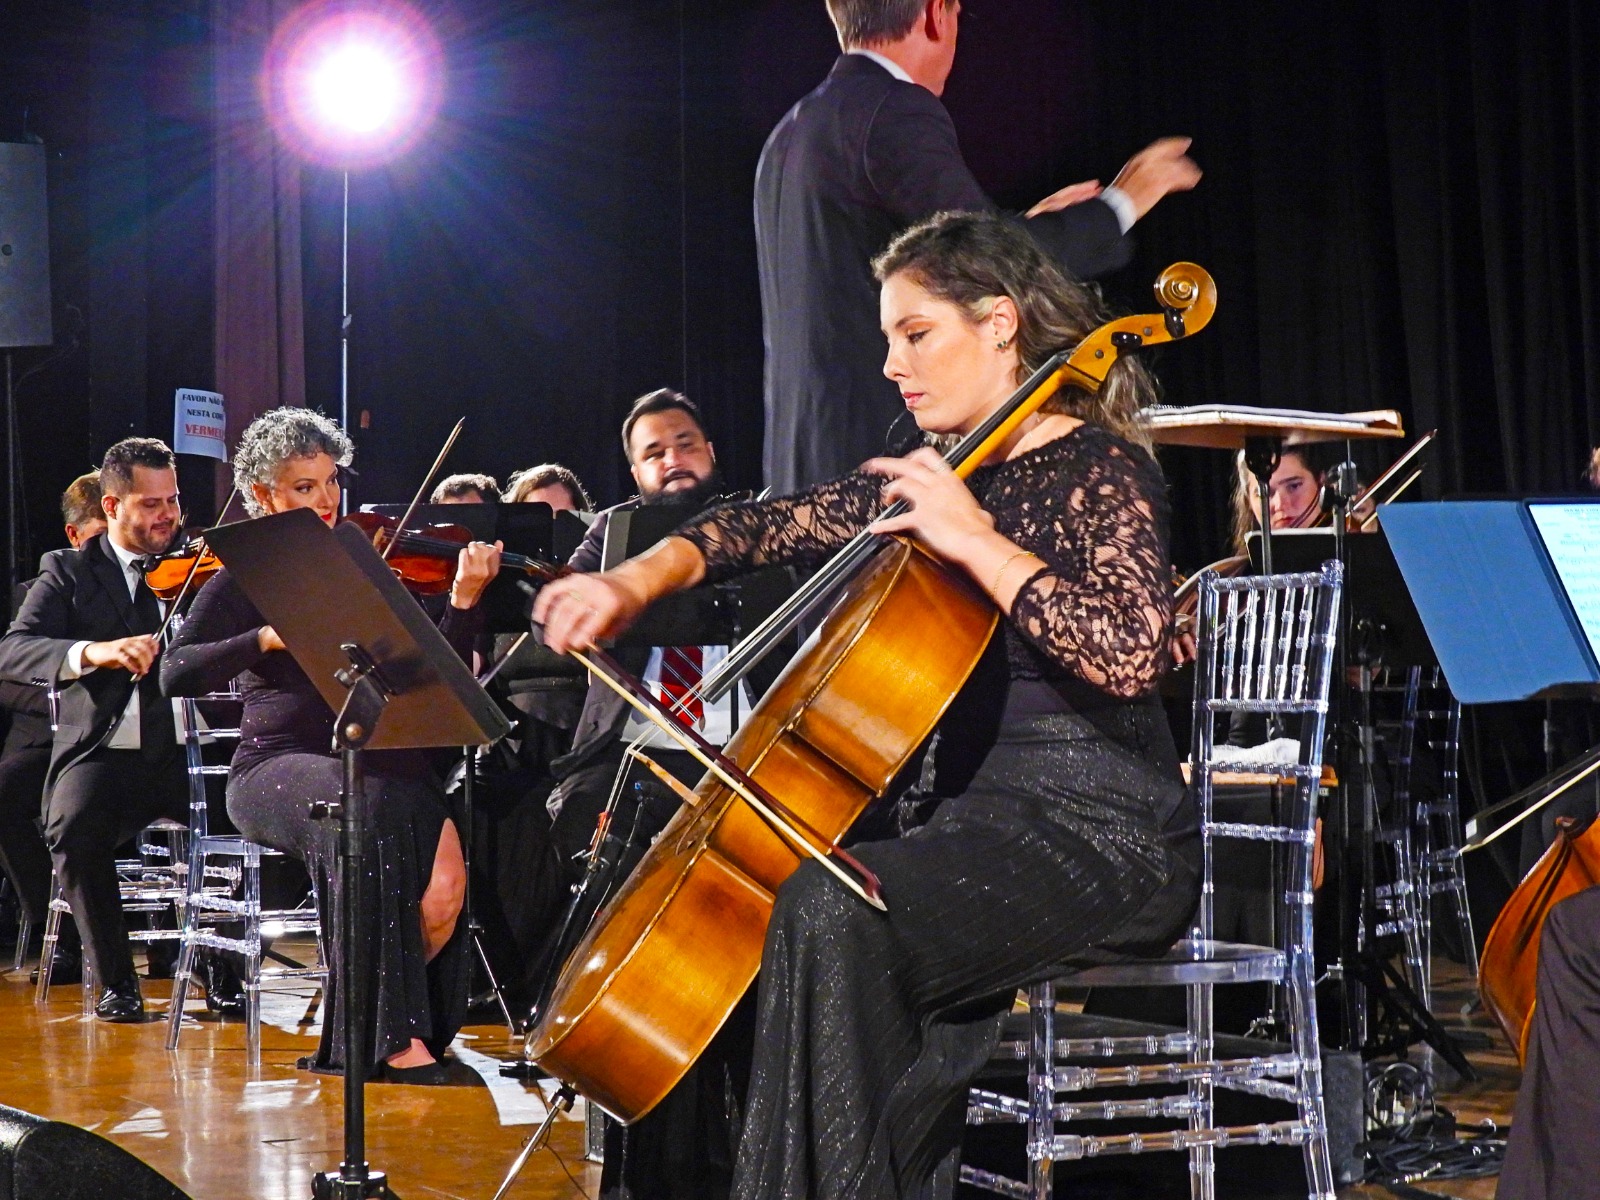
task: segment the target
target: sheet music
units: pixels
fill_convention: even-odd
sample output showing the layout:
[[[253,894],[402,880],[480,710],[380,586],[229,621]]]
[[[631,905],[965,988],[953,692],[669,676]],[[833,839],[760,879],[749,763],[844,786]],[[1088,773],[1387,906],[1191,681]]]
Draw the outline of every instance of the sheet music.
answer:
[[[1157,443],[1225,449],[1240,449],[1250,437],[1275,438],[1291,445],[1347,439],[1403,436],[1403,424],[1397,411],[1389,410],[1349,413],[1331,413],[1275,408],[1211,404],[1188,407],[1153,405],[1142,410],[1138,417]]]
[[[1395,413],[1387,410],[1363,413],[1341,413],[1215,404],[1192,406],[1151,405],[1141,411],[1140,417],[1146,424],[1157,424],[1175,419],[1194,419],[1208,416],[1239,421],[1255,418],[1264,421],[1313,424],[1320,426],[1346,426],[1353,430],[1362,430],[1394,424]]]
[[[1600,503],[1572,502],[1529,502],[1528,508],[1547,552],[1588,641],[1592,653],[1600,660]]]

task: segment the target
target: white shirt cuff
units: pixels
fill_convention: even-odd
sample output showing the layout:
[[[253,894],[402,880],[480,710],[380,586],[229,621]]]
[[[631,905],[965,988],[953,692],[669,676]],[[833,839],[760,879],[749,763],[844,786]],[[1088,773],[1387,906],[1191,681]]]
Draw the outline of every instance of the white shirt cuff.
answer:
[[[1138,219],[1134,203],[1125,192],[1114,186],[1107,186],[1101,192],[1099,198],[1111,207],[1117,218],[1121,232],[1125,235]]]
[[[84,665],[83,654],[90,642],[85,640],[73,643],[66,655],[59,672],[59,678],[64,681],[76,679],[97,669],[94,665]]]

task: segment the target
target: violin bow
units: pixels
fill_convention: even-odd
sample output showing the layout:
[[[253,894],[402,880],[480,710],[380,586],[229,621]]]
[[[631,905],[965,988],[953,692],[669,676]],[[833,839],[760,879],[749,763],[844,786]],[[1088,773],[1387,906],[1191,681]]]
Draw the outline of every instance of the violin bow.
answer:
[[[1418,479],[1425,470],[1425,466],[1418,468],[1403,482],[1396,487],[1394,491],[1384,503],[1393,503]],[[1365,518],[1360,528],[1363,533],[1369,531],[1378,518],[1376,508],[1371,514]]]
[[[531,634],[531,629],[522,632],[486,672],[478,678],[480,686],[486,687],[495,677]]]
[[[881,911],[887,911],[876,875],[841,848],[820,849],[816,843],[825,841],[812,830],[809,837],[799,829],[803,824],[786,807],[697,733],[675,721],[668,709],[602,650],[594,646],[587,652],[574,649],[568,652],[637,711],[663,731],[735,793],[771,827],[819,863],[862,900]]]
[[[171,623],[188,593],[197,572],[206,547],[205,536],[201,535],[195,557],[177,595],[169,604],[162,622],[155,635],[158,646],[168,634]],[[236,484],[215,521],[219,525],[236,498],[240,497],[239,489]]]
[[[394,535],[381,552],[381,557],[386,561],[398,543],[416,509],[420,504],[463,429],[465,421],[463,416],[457,423],[451,432],[397,525]]]

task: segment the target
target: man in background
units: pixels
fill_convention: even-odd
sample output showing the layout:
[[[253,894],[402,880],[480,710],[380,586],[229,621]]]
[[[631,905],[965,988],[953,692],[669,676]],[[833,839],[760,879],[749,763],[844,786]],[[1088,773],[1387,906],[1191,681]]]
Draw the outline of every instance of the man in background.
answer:
[[[102,506],[102,491],[100,481],[100,472],[97,468],[74,479],[60,498],[65,534],[72,549],[79,549],[90,538],[105,531],[106,521]]]
[[[463,473],[449,476],[439,482],[428,499],[430,504],[494,503],[500,500],[500,492],[497,482],[490,475]]]
[[[48,686],[0,681],[0,702],[6,724],[3,747],[0,751],[0,866],[11,885],[23,917],[35,932],[44,929],[51,877],[50,856],[40,831],[43,794],[53,739]],[[73,551],[106,530],[98,468],[76,478],[61,496],[61,512],[66,536]],[[75,929],[68,922],[57,942],[51,982],[75,985],[81,981],[81,957]],[[34,580],[19,585],[17,605]]]
[[[144,1012],[114,866],[115,847],[159,816],[188,819],[187,793],[171,705],[160,694],[158,683],[160,604],[143,580],[143,559],[166,552],[179,534],[181,518],[174,457],[167,445],[150,438],[128,438],[109,448],[100,469],[106,531],[85,541],[80,549],[51,552],[0,646],[0,678],[16,684],[54,684],[59,690],[59,712],[45,784],[44,835],[100,991],[96,1012],[103,1021],[142,1021]]]
[[[767,140],[756,175],[755,217],[766,351],[764,472],[766,485],[778,495],[845,472],[885,450],[888,430],[906,411],[896,388],[883,375],[884,344],[870,259],[904,228],[941,210],[994,210],[962,158],[953,124],[940,100],[955,57],[960,0],[827,0],[843,53],[824,82],[789,111]],[[1027,215],[1029,229],[1063,267],[1078,279],[1093,279],[1125,265],[1133,252],[1126,231],[1167,193],[1193,187],[1201,172],[1186,155],[1188,139],[1169,137],[1132,157],[1108,189],[1093,181],[1070,186],[1041,201]]]

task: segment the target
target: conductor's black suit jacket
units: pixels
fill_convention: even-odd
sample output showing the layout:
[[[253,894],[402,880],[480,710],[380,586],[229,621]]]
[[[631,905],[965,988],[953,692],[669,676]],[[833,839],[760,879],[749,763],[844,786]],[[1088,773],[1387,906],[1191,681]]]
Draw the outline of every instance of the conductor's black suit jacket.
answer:
[[[0,639],[0,678],[15,683],[54,683],[70,646],[79,641],[105,641],[156,631],[151,619],[136,612],[121,566],[102,533],[78,550],[57,550],[43,557],[40,577],[32,584],[6,635]],[[101,668],[61,685],[58,726],[54,736],[46,796],[64,767],[98,748],[126,707],[135,682],[127,670]],[[158,688],[152,681],[141,695],[141,703],[155,706],[152,713],[165,718]],[[145,678],[156,680],[158,669]]]
[[[906,410],[896,388],[882,373],[886,345],[878,321],[878,289],[868,264],[897,232],[943,210],[990,211],[995,208],[962,159],[953,124],[939,99],[922,86],[898,80],[871,58],[846,53],[821,85],[792,108],[770,135],[757,168],[755,216],[766,350],[764,467],[766,484],[778,495],[849,471],[884,450],[888,427]],[[1077,278],[1089,279],[1125,265],[1133,251],[1111,207],[1097,199],[1029,220],[1027,227],[1055,259]]]

